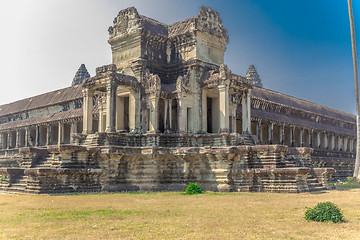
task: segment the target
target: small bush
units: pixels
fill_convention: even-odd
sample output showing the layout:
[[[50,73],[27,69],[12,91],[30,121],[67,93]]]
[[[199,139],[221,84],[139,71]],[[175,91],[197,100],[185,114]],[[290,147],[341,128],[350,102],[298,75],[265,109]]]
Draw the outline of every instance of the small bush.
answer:
[[[196,183],[191,183],[191,181],[185,190],[185,193],[188,194],[192,195],[193,194],[201,194],[203,193],[200,186]]]
[[[309,221],[310,220],[321,222],[331,221],[335,223],[341,222],[345,222],[344,221],[343,215],[341,209],[337,207],[338,206],[333,203],[329,202],[321,202],[323,203],[319,203],[313,208],[307,208],[307,210],[305,214],[305,219]]]

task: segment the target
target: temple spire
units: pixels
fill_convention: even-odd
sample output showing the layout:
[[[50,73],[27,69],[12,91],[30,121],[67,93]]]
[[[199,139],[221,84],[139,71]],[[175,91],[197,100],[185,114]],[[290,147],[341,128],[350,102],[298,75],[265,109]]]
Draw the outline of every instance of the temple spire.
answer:
[[[254,66],[255,65],[250,65],[247,73],[246,76],[247,79],[252,81],[253,85],[259,87],[263,87],[263,85],[259,76],[259,75],[256,70]]]
[[[77,71],[74,77],[72,82],[72,86],[77,85],[82,83],[85,78],[89,78],[90,76],[90,75],[87,70],[84,64],[81,64],[81,65]]]

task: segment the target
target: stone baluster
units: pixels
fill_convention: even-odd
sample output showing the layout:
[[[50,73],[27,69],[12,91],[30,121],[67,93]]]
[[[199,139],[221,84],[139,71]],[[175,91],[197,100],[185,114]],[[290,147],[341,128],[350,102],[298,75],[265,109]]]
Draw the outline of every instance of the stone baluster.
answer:
[[[261,124],[261,120],[260,120],[258,121],[257,122],[256,126],[257,130],[256,128],[257,132],[257,135],[261,143],[262,141],[262,133]]]

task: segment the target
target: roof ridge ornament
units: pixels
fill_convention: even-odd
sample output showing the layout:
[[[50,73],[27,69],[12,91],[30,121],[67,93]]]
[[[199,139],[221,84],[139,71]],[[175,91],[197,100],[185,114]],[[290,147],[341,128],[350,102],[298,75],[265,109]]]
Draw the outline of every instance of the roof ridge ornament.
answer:
[[[90,77],[90,75],[87,70],[85,64],[81,64],[74,77],[71,85],[73,86],[76,85],[82,84],[83,80]]]
[[[246,75],[246,78],[251,81],[254,86],[259,87],[263,87],[263,85],[258,73],[257,72],[257,71],[254,66],[255,65],[250,65],[248,71]]]

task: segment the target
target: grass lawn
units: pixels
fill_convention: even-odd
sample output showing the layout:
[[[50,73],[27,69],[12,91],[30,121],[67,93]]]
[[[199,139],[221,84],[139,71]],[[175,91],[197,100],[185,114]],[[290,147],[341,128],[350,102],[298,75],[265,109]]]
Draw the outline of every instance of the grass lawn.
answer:
[[[282,194],[260,193],[210,193],[189,196],[176,192],[152,193],[130,193],[58,196],[42,195],[0,194],[0,239],[7,239],[360,239],[360,189],[353,189],[340,191],[336,190],[320,194]],[[335,203],[342,209],[347,222],[338,224],[330,223],[307,222],[304,218],[305,207],[313,207],[319,202],[330,201]]]

